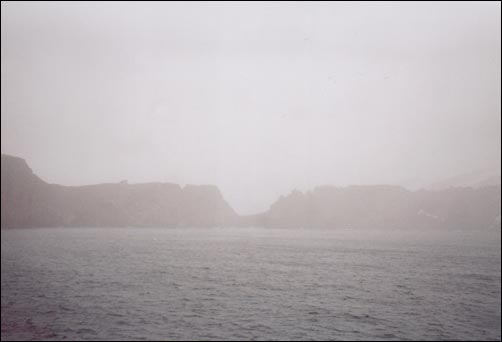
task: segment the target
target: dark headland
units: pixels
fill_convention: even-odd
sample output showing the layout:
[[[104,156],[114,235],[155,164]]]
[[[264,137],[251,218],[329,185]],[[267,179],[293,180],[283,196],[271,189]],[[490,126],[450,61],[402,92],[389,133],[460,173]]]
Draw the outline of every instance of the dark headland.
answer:
[[[1,154],[1,228],[51,227],[190,227],[253,226],[291,228],[302,227],[329,228],[462,229],[501,229],[501,186],[497,185],[477,188],[465,187],[456,187],[435,191],[422,190],[410,191],[398,186],[352,186],[346,187],[322,186],[304,193],[295,190],[287,196],[283,196],[270,206],[269,210],[261,214],[244,216],[237,214],[225,200],[217,187],[209,185],[188,185],[184,187],[171,183],[154,183],[130,184],[123,182],[81,186],[65,186],[47,183],[37,176],[22,158]]]

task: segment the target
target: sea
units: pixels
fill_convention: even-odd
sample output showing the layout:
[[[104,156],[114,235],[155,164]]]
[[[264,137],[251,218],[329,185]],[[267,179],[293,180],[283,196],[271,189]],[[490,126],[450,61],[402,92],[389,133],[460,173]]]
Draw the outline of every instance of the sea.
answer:
[[[333,230],[298,229],[234,228],[64,228],[1,229],[1,340],[357,340],[501,340],[501,244],[499,231],[434,231],[341,229]]]

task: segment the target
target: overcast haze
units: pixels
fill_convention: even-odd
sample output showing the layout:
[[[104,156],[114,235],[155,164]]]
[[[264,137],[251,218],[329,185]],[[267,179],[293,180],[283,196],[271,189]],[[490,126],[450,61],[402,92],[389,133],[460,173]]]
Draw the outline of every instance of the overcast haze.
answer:
[[[279,196],[295,188],[305,190],[323,184],[341,185],[387,183],[412,187],[474,170],[500,170],[501,136],[501,3],[246,3],[85,3],[2,3],[1,22],[1,136],[2,152],[25,158],[36,173],[48,182],[72,185],[128,180],[132,182],[163,181],[185,184],[218,184],[228,202],[241,214],[263,211]]]

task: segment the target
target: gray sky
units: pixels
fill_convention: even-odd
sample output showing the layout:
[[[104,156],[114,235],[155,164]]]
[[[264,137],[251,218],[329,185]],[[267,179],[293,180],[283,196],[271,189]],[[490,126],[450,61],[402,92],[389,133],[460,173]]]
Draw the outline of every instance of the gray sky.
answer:
[[[339,185],[385,183],[408,185],[420,184],[478,169],[500,170],[501,138],[501,3],[246,3],[14,3],[2,2],[1,21],[1,152],[25,157],[36,173],[49,182],[71,185],[128,180],[132,182],[158,181],[218,185],[231,205],[240,213],[253,213],[266,209],[281,194],[287,194],[294,188],[305,190],[321,184]]]

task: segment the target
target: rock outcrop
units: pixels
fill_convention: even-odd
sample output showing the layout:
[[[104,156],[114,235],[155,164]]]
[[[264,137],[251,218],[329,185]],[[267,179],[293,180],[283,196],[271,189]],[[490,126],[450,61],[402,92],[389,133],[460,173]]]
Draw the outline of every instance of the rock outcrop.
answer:
[[[237,216],[231,207],[226,203],[217,187],[188,185],[183,188],[176,184],[166,183],[129,184],[125,182],[82,186],[64,186],[47,183],[35,175],[23,159],[2,154],[1,165],[1,227],[16,228],[21,227],[98,226],[102,227],[113,226],[157,226],[178,227],[182,226],[207,227],[229,225],[236,221]]]
[[[295,191],[275,202],[266,213],[254,215],[238,216],[223,198],[217,187],[206,185],[188,185],[183,188],[176,184],[162,183],[129,184],[125,182],[80,186],[64,186],[47,183],[35,175],[23,159],[2,154],[1,165],[1,228],[78,226],[113,227],[182,227],[253,226],[285,228],[324,228],[329,229],[350,228],[441,229],[501,229],[501,186],[489,186],[477,188],[465,187],[454,187],[438,191],[421,190],[412,192],[397,186],[351,186],[342,188],[331,186],[321,186],[305,193]]]
[[[501,186],[489,186],[476,189],[472,188],[452,188],[440,191],[409,191],[401,187],[393,186],[352,186],[341,188],[330,186],[323,186],[304,193],[295,190],[289,195],[281,198],[271,206],[269,210],[259,218],[261,224],[270,227],[364,228],[428,229],[500,229],[501,205]]]

